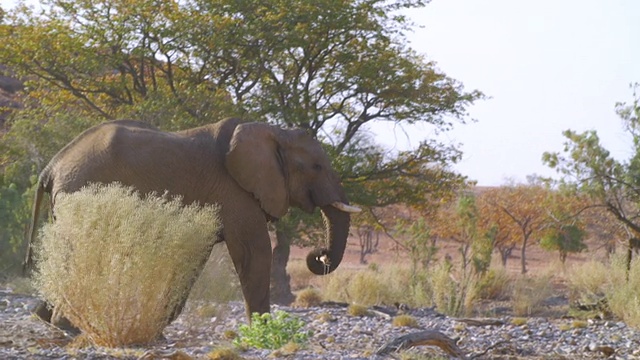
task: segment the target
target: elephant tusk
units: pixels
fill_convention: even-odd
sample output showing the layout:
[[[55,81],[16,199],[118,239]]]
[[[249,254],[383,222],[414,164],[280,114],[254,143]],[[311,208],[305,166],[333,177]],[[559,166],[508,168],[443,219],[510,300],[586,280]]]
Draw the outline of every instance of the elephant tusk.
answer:
[[[348,205],[342,202],[338,201],[337,201],[330,204],[334,207],[344,212],[351,213],[356,213],[361,212],[361,208],[354,206]]]

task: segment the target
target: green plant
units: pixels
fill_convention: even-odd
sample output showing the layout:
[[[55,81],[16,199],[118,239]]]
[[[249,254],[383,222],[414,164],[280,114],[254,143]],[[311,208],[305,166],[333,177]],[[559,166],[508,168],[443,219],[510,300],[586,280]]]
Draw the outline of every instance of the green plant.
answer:
[[[283,311],[275,311],[273,315],[266,313],[261,315],[257,313],[252,314],[250,325],[246,324],[239,325],[239,337],[234,340],[234,343],[239,346],[250,346],[265,349],[277,349],[290,342],[301,344],[307,341],[312,334],[311,331],[301,331],[305,325],[303,321],[290,315]]]
[[[211,240],[219,229],[218,210],[213,207],[182,206],[181,198],[169,199],[155,195],[141,197],[131,189],[117,185],[99,186],[94,184],[74,193],[58,195],[56,199],[56,221],[44,226],[40,243],[36,253],[39,260],[34,282],[44,298],[81,330],[96,345],[116,347],[134,343],[145,343],[157,338],[171,319],[172,312],[183,300],[211,249]]]
[[[564,264],[569,253],[578,253],[587,249],[587,245],[583,242],[585,237],[585,231],[575,225],[564,225],[556,227],[550,228],[542,238],[541,237],[540,244],[541,248],[548,251],[558,251],[561,263]]]
[[[475,294],[476,289],[475,278],[471,276],[464,276],[458,281],[453,278],[452,269],[450,264],[445,263],[437,265],[433,268],[430,279],[431,287],[433,294],[433,302],[439,311],[451,316],[458,316],[469,312],[476,295]]]

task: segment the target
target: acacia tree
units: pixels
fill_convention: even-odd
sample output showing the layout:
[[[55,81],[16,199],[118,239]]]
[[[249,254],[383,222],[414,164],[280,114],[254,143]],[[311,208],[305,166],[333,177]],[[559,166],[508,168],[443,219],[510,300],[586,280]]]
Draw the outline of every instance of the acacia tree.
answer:
[[[576,189],[589,197],[592,207],[604,209],[616,219],[629,234],[628,239],[628,265],[630,266],[633,247],[633,239],[640,237],[640,157],[640,96],[637,92],[640,84],[634,84],[633,89],[633,99],[631,103],[616,103],[616,112],[622,120],[625,130],[632,136],[631,158],[625,161],[620,161],[612,157],[609,151],[602,146],[596,131],[588,131],[580,133],[570,130],[562,132],[566,139],[563,152],[548,152],[544,154],[543,160],[549,166],[556,169],[562,176],[561,183],[565,186]]]
[[[540,244],[542,248],[551,251],[558,251],[561,263],[564,265],[569,253],[578,253],[587,249],[584,239],[586,235],[584,223],[585,216],[580,216],[588,207],[584,197],[572,191],[550,189],[547,193],[546,198],[542,205],[547,210],[546,223],[541,230]]]
[[[164,129],[171,130],[212,122],[229,115],[247,116],[279,125],[303,127],[325,143],[352,201],[370,209],[399,202],[420,205],[461,184],[465,179],[449,169],[461,156],[456,148],[426,140],[408,152],[390,153],[363,140],[362,134],[373,121],[389,121],[400,125],[420,123],[440,132],[466,121],[466,108],[483,95],[477,91],[465,92],[461,83],[448,77],[406,45],[405,33],[410,30],[410,23],[397,10],[424,6],[427,1],[413,0],[315,1],[278,0],[266,3],[252,1],[160,0],[127,1],[85,0],[48,0],[41,14],[22,8],[10,12],[1,28],[0,61],[32,80],[25,94],[26,109],[15,114],[9,136],[17,163],[26,152],[31,152],[30,161],[20,161],[37,172],[52,153],[38,138],[41,128],[49,128],[62,139],[53,146],[57,149],[81,129],[106,119],[128,117],[150,122]],[[276,224],[277,243],[274,249],[274,285],[287,281],[283,277],[291,241],[302,242],[312,237],[319,227],[302,214],[293,211]],[[281,291],[286,301],[291,297],[285,283]]]
[[[510,219],[513,225],[517,230],[519,241],[518,243],[521,247],[521,274],[527,273],[526,264],[526,250],[530,240],[543,229],[546,224],[547,218],[547,214],[543,204],[548,190],[538,184],[519,185],[503,186],[494,198],[488,199],[489,203],[500,211]]]
[[[502,266],[506,267],[508,260],[518,243],[518,239],[516,235],[518,230],[511,218],[498,206],[496,206],[496,199],[500,198],[500,193],[505,188],[501,187],[497,187],[480,190],[477,196],[477,200],[480,226],[487,232],[491,234],[494,244],[494,248],[499,251]]]

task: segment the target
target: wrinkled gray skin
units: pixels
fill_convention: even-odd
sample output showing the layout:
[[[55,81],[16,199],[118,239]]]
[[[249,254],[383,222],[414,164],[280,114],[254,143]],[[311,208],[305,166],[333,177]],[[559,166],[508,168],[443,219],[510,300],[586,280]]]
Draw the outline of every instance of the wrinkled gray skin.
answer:
[[[248,314],[270,312],[269,295],[271,259],[271,246],[266,222],[282,217],[292,205],[310,213],[319,206],[325,219],[328,248],[314,250],[308,255],[307,262],[311,272],[320,275],[333,271],[341,262],[347,239],[350,221],[349,213],[335,208],[331,203],[348,203],[340,182],[320,144],[301,130],[287,130],[261,123],[248,123],[232,118],[210,125],[173,133],[163,132],[145,123],[125,120],[105,123],[89,129],[80,135],[59,152],[41,173],[34,203],[33,221],[24,269],[31,269],[33,265],[31,250],[35,235],[39,209],[44,194],[49,192],[54,216],[56,198],[59,193],[74,192],[91,182],[109,183],[117,181],[127,186],[132,186],[142,193],[156,192],[182,196],[184,203],[220,204],[223,229],[218,239],[213,239],[212,244],[225,241],[240,281]],[[41,307],[35,312],[47,321],[51,321],[51,313]],[[184,305],[186,298],[172,313],[171,320],[175,319]]]

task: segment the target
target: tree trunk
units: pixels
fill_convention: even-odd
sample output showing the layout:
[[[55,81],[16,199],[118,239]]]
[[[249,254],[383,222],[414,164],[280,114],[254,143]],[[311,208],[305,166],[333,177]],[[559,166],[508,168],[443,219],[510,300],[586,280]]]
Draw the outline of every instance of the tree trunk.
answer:
[[[270,299],[272,304],[286,305],[290,305],[295,298],[291,291],[290,282],[290,277],[285,270],[289,259],[290,249],[290,240],[288,235],[282,231],[276,230],[276,241],[273,250],[272,262],[271,279]]]
[[[633,255],[633,238],[630,238],[628,241],[627,253],[626,260],[626,279],[628,282],[629,278],[629,275],[631,268],[632,259]]]
[[[526,248],[528,240],[528,239],[526,236],[523,241],[521,252],[521,272],[522,274],[526,274],[527,271],[526,266],[526,256],[525,258],[526,252]]]

